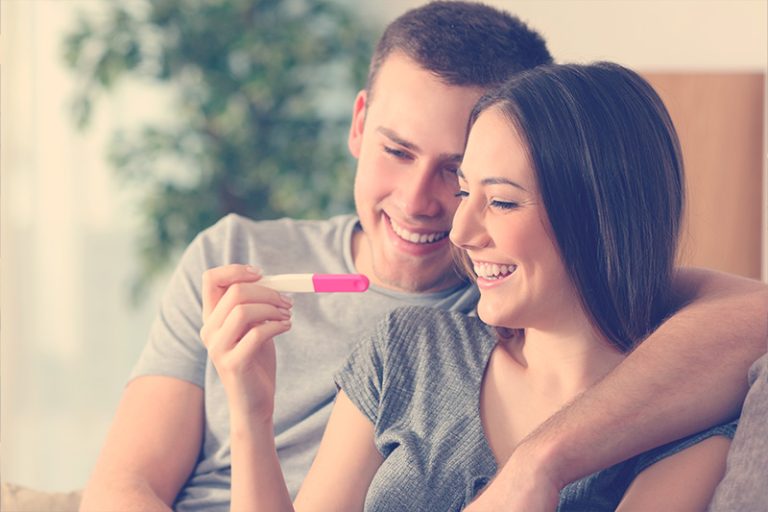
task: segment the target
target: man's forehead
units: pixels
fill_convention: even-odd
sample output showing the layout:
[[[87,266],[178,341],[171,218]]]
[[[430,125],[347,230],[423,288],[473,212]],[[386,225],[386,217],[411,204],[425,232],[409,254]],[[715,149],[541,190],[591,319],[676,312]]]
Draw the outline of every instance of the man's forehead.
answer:
[[[431,71],[402,51],[392,51],[382,62],[370,87],[369,94],[375,95],[393,86],[402,86],[404,82],[411,80],[415,81],[427,88],[453,91],[458,94],[470,94],[478,98],[486,91],[486,87],[450,84],[435,72]]]

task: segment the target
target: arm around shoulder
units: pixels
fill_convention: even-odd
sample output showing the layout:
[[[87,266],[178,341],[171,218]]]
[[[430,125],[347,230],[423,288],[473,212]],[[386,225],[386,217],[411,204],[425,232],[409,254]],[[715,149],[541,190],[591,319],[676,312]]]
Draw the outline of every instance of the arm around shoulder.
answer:
[[[526,441],[531,449],[549,444],[547,463],[556,469],[555,480],[564,485],[578,478],[653,448],[730,420],[738,414],[747,391],[747,373],[750,366],[765,350],[765,341],[768,336],[768,285],[759,281],[703,269],[686,268],[678,271],[674,281],[675,302],[682,305],[619,365],[602,380],[553,417]]]
[[[607,376],[553,416],[521,443],[490,485],[475,502],[472,510],[531,510],[530,504],[544,502],[548,508],[557,504],[557,492],[572,481],[656,447],[724,422],[737,415],[747,391],[747,372],[752,362],[765,352],[765,341],[768,336],[768,285],[759,281],[707,270],[687,268],[677,272],[674,283],[675,302],[682,306]]]
[[[80,510],[84,512],[109,510],[138,511],[170,510],[179,491],[193,469],[201,447],[203,430],[203,390],[192,383],[170,377],[144,376],[131,381],[126,387],[92,475],[84,492]]]

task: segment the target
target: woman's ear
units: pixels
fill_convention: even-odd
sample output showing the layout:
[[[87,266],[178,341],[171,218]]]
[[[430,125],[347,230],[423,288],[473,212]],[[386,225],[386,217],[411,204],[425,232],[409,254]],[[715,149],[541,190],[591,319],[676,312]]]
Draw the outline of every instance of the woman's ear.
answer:
[[[350,152],[355,158],[359,158],[363,140],[363,133],[365,121],[367,100],[367,91],[361,90],[357,95],[354,104],[352,118],[348,140],[348,147]]]

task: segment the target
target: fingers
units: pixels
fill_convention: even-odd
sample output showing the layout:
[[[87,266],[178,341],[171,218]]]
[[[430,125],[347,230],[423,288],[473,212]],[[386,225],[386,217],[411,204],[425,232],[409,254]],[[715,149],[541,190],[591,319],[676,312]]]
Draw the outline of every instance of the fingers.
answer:
[[[227,372],[244,364],[263,347],[265,342],[290,329],[291,325],[290,320],[292,303],[290,299],[271,289],[257,284],[261,276],[260,271],[248,266],[235,264],[214,268],[204,273],[203,280],[203,325],[200,332],[201,338],[218,370]]]
[[[239,282],[229,286],[205,320],[200,335],[204,338],[222,327],[227,319],[237,307],[252,304],[268,305],[277,308],[290,309],[292,305],[290,299],[271,289],[261,286],[256,282],[245,283]],[[249,319],[241,318],[252,325],[270,318],[257,315],[266,311],[266,309],[249,309],[258,316]]]
[[[212,310],[214,309],[229,287],[235,283],[254,282],[259,280],[262,276],[260,270],[250,265],[232,264],[210,269],[203,273],[202,282],[203,322],[207,319]]]
[[[251,329],[240,339],[235,350],[241,351],[239,361],[248,361],[265,347],[265,342],[289,330],[291,326],[290,320],[281,320],[279,321],[268,321],[257,327]]]
[[[222,325],[202,338],[210,354],[230,350],[241,341],[249,333],[252,338],[254,332],[262,339],[267,339],[273,337],[270,333],[277,328],[274,324],[286,321],[289,328],[291,314],[288,308],[261,303],[236,304],[228,313]]]

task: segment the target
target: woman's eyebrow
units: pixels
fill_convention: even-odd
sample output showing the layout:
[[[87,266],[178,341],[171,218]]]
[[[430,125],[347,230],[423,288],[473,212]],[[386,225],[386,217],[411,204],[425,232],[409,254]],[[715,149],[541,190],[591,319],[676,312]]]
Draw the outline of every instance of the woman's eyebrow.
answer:
[[[526,188],[521,185],[513,180],[503,177],[488,177],[483,179],[480,183],[483,185],[509,185],[519,189],[523,191],[528,192]],[[459,168],[456,172],[458,178],[464,181],[467,181],[463,171]]]

